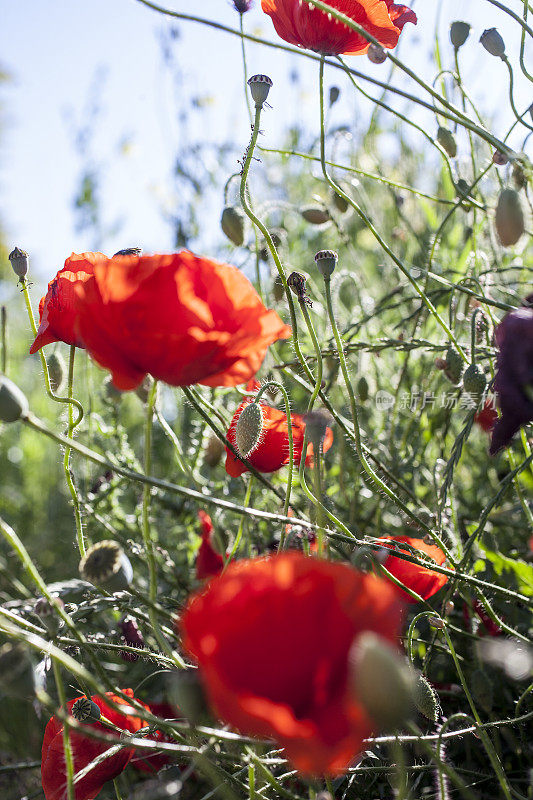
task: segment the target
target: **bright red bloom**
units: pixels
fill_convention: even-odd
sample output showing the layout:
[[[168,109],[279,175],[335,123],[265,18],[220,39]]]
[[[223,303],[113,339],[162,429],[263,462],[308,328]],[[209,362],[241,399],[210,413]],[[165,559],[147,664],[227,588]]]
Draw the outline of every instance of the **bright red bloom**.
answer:
[[[294,551],[263,558],[236,562],[208,583],[205,589],[190,599],[181,621],[185,649],[198,661],[210,702],[220,718],[245,734],[276,739],[285,749],[288,758],[300,772],[307,774],[335,774],[341,772],[361,752],[363,739],[371,734],[372,723],[353,691],[349,673],[349,652],[355,638],[364,631],[374,631],[392,643],[396,642],[401,622],[401,600],[389,584],[373,575],[360,573],[348,565],[320,560]]]
[[[289,463],[289,447],[287,417],[285,412],[264,404],[260,403],[263,413],[263,429],[260,442],[247,459],[258,471],[267,473],[275,471]],[[291,424],[293,436],[294,458],[294,464],[299,465],[301,458],[306,424],[303,415],[291,412]],[[230,476],[237,477],[249,469],[233,455],[226,446],[226,456],[225,469]],[[246,397],[236,410],[227,433],[228,440],[235,445],[235,431],[238,419],[244,407],[254,400]],[[329,450],[333,442],[333,433],[328,426],[323,444],[323,452]],[[313,454],[313,445],[308,443],[306,453],[306,465],[311,465]],[[257,381],[251,381],[247,387],[247,391],[255,391],[259,389],[260,385]]]
[[[41,769],[42,785],[46,800],[67,800],[65,757],[63,747],[63,723],[54,716],[49,721],[46,727],[43,740]],[[124,748],[100,763],[78,782],[74,784],[75,800],[94,800],[106,782],[114,778],[124,770],[134,753],[133,748]],[[112,747],[110,743],[87,737],[77,731],[70,731],[70,740],[74,762],[74,775],[90,764],[94,759]],[[122,714],[111,707],[101,697],[93,696],[93,700],[107,719],[119,728],[134,733],[145,725],[139,717]],[[111,693],[106,693],[106,697],[128,709],[134,710],[125,700]],[[109,734],[113,731],[99,722],[93,722],[90,728]],[[133,699],[133,691],[127,688],[124,693]],[[67,703],[69,711],[77,700],[73,699]]]
[[[492,398],[488,398],[485,402],[483,408],[474,415],[474,420],[485,432],[489,433],[491,432],[498,417],[498,414]]]
[[[389,555],[384,563],[385,568],[408,588],[420,595],[423,599],[427,600],[446,584],[449,576],[434,571],[429,568],[415,564],[392,555]],[[447,558],[440,548],[432,544],[427,544],[424,540],[405,536],[395,536],[393,537],[379,537],[384,547],[393,549],[394,543],[402,543],[407,544],[429,557],[441,566]],[[408,593],[396,587],[403,599],[410,603],[417,602]],[[398,550],[409,555],[409,550]]]
[[[289,43],[329,55],[355,55],[367,53],[369,42],[360,34],[333,18],[328,18],[327,13],[299,0],[262,0],[262,8],[272,19],[275,29],[280,37]],[[403,26],[408,22],[417,23],[416,14],[406,6],[393,4],[392,0],[328,0],[328,5],[347,16],[360,25],[386,48],[394,48],[397,44]]]
[[[147,373],[171,385],[182,386],[198,383],[211,386],[233,386],[247,381],[258,371],[270,343],[291,336],[291,329],[283,323],[275,311],[266,309],[250,282],[237,268],[182,251],[178,254],[146,256],[124,256],[97,263],[94,272],[94,281],[78,287],[78,327],[81,338],[90,355],[103,367],[111,371],[116,389],[127,390],[137,388]]]
[[[202,580],[213,577],[221,572],[224,566],[224,558],[215,548],[212,541],[214,529],[210,516],[204,511],[200,509],[198,516],[201,522],[202,532],[202,541],[199,548],[196,559],[196,575],[197,579]]]
[[[79,347],[84,347],[76,328],[77,310],[76,312],[77,299],[75,287],[92,279],[94,271],[94,267],[98,262],[106,259],[105,254],[87,252],[80,255],[73,253],[66,260],[64,266],[49,283],[47,294],[41,298],[39,305],[40,322],[36,338],[30,349],[30,354],[35,353],[45,345],[58,341]]]

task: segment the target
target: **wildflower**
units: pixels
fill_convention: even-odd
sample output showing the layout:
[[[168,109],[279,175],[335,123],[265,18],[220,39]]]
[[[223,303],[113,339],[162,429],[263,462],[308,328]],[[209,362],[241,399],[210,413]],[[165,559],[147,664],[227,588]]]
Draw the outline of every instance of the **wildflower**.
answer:
[[[280,37],[291,44],[316,51],[328,55],[357,55],[367,53],[370,43],[360,34],[334,18],[325,12],[299,0],[262,0],[262,8],[272,19],[276,31]],[[390,0],[330,0],[329,5],[347,16],[360,25],[384,47],[393,48],[397,45],[399,37],[404,25],[408,22],[417,23],[416,14],[406,6],[395,4]]]
[[[490,454],[493,455],[503,448],[509,445],[513,437],[522,426],[533,420],[533,307],[518,308],[507,314],[495,330],[495,340],[499,351],[497,359],[497,371],[493,389],[497,395],[501,416],[495,421],[490,446]]]
[[[45,345],[58,341],[79,347],[84,347],[76,328],[77,314],[76,286],[92,281],[95,265],[106,260],[106,256],[101,253],[86,252],[81,254],[72,253],[70,257],[66,259],[64,266],[49,283],[47,294],[40,299],[39,310],[40,321],[37,335],[30,349],[30,354],[35,353]]]
[[[352,645],[364,631],[373,631],[392,644],[396,642],[401,620],[401,602],[393,589],[375,575],[365,575],[344,564],[329,562],[294,552],[257,559],[238,561],[209,583],[206,589],[190,599],[181,621],[185,649],[198,661],[210,703],[219,717],[245,734],[276,739],[285,749],[289,760],[304,774],[338,774],[362,751],[364,738],[372,732],[373,723],[357,696],[349,658]]]
[[[268,405],[260,404],[263,415],[263,425],[259,443],[251,453],[248,460],[260,472],[274,472],[289,463],[289,446],[287,417],[285,413]],[[306,423],[303,415],[291,412],[291,425],[293,437],[294,463],[298,465],[301,459]],[[225,468],[227,473],[233,477],[237,477],[249,469],[233,455],[227,446]],[[227,433],[227,438],[232,444],[236,444],[236,426],[243,409],[253,402],[253,398],[245,398],[236,410]],[[326,430],[323,445],[323,452],[328,451],[333,442],[333,434],[329,426]],[[306,465],[312,464],[313,444],[308,443],[306,453]],[[257,381],[249,382],[247,387],[248,391],[256,391],[260,385]]]
[[[485,432],[490,433],[493,429],[498,416],[497,412],[494,406],[493,398],[488,398],[485,402],[483,408],[475,414],[474,421]]]
[[[147,373],[172,385],[182,386],[198,383],[211,386],[233,386],[247,381],[256,373],[271,342],[291,336],[291,329],[283,323],[275,311],[266,309],[249,281],[234,267],[196,256],[187,250],[174,254],[110,259],[95,265],[94,281],[77,287],[79,333],[90,355],[103,367],[111,371],[115,387],[124,391],[136,388]]]
[[[43,738],[41,773],[43,790],[46,800],[66,800],[67,789],[65,757],[63,747],[63,723],[54,715],[47,724]],[[75,800],[94,800],[106,782],[114,778],[124,770],[134,753],[134,749],[125,747],[98,764],[75,784]],[[112,747],[110,743],[88,737],[81,732],[71,731],[69,736],[73,757],[75,775],[90,764],[94,759]],[[108,705],[102,697],[94,696],[90,699],[99,709],[103,716],[119,729],[134,733],[144,726],[140,717],[123,714]],[[120,697],[108,692],[105,697],[131,711],[133,707]],[[91,722],[91,727],[103,733],[111,733],[110,729],[101,722]],[[67,703],[69,713],[78,701],[74,699]],[[123,693],[133,699],[133,691],[127,688]]]
[[[224,566],[224,557],[214,548],[213,541],[214,528],[210,517],[205,511],[201,510],[197,513],[201,523],[201,533],[202,541],[196,557],[196,575],[197,579],[202,580],[213,577],[221,572]]]
[[[405,586],[418,594],[426,601],[433,595],[447,583],[449,576],[434,571],[428,567],[422,566],[397,557],[390,554],[383,563],[384,567],[396,578],[402,582]],[[407,544],[422,554],[428,556],[440,566],[444,563],[446,557],[440,548],[432,544],[427,544],[424,540],[403,536],[394,536],[392,537],[380,537],[380,541],[385,548],[394,549],[394,543]],[[404,600],[410,603],[417,602],[408,593],[397,587],[398,591]],[[408,554],[408,550],[399,548],[401,552]]]

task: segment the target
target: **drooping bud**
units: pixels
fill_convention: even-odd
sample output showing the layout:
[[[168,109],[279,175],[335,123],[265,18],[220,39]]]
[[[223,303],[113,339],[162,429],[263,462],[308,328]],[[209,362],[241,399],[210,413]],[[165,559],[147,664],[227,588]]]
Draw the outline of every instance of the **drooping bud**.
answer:
[[[261,108],[266,101],[270,90],[273,84],[272,80],[267,75],[261,74],[253,75],[248,79],[248,83],[252,97],[254,101],[256,108]]]
[[[219,463],[223,453],[224,453],[224,443],[214,434],[212,434],[207,443],[204,453],[204,461],[208,466],[213,468]]]
[[[330,107],[334,105],[337,101],[339,99],[340,93],[340,89],[336,86],[331,86],[329,90],[329,105]]]
[[[372,631],[365,631],[354,640],[349,656],[349,666],[351,686],[354,693],[369,715],[377,724],[381,730],[395,730],[409,717],[412,707],[414,676],[413,672],[395,649],[384,639]]]
[[[450,40],[455,49],[459,49],[466,41],[468,39],[471,27],[468,23],[461,21],[454,21],[450,27]]]
[[[280,276],[278,274],[273,282],[272,287],[272,291],[274,300],[279,302],[285,295],[284,287]]]
[[[349,204],[347,200],[341,195],[334,191],[332,193],[332,198],[333,204],[338,211],[343,214],[348,210]]]
[[[58,597],[53,599],[53,603],[50,603],[45,597],[41,597],[35,602],[33,611],[40,619],[43,624],[51,635],[55,635],[63,623],[57,612],[58,608],[64,608],[64,602]]]
[[[11,263],[13,270],[19,279],[23,279],[27,274],[29,267],[29,254],[16,246],[11,252],[8,257]]]
[[[128,255],[141,256],[142,254],[142,248],[138,247],[132,247],[126,248],[120,250],[115,253],[113,257],[118,256],[130,256]]]
[[[434,722],[438,721],[439,711],[439,699],[434,689],[423,675],[419,674],[414,684],[413,697],[414,703],[418,711],[428,719]]]
[[[26,699],[33,696],[35,685],[35,677],[32,663],[25,647],[19,642],[14,643],[6,642],[0,649],[0,689],[5,695]]]
[[[253,402],[245,406],[242,410],[237,421],[235,429],[235,441],[236,447],[240,455],[244,458],[248,458],[259,445],[263,428],[263,412],[260,404]]]
[[[66,365],[63,357],[59,351],[50,354],[46,359],[50,382],[50,385],[52,392],[57,393],[62,388],[66,373]]]
[[[479,41],[490,54],[496,57],[504,58],[505,54],[505,44],[502,37],[495,27],[485,30],[481,36]]]
[[[369,385],[367,380],[365,376],[361,375],[357,383],[357,393],[360,401],[365,403],[368,399],[369,395]]]
[[[308,305],[312,305],[312,302],[306,294],[306,286],[307,278],[302,274],[295,271],[288,276],[287,283],[291,290],[297,297],[300,302],[304,302]]]
[[[463,371],[463,360],[457,350],[452,345],[446,350],[445,360],[439,359],[435,361],[437,368],[442,370],[450,382],[455,386],[459,385]]]
[[[328,280],[334,271],[338,261],[338,254],[332,250],[322,250],[317,252],[314,258],[318,269],[326,281]]]
[[[220,223],[222,230],[228,239],[236,246],[242,246],[244,241],[245,221],[244,215],[241,209],[231,206],[226,206],[223,210]]]
[[[493,163],[498,166],[503,166],[507,164],[509,160],[508,156],[504,153],[500,151],[496,150],[493,154],[492,159]]]
[[[330,221],[331,217],[327,208],[316,204],[314,205],[310,205],[304,206],[300,209],[300,213],[304,220],[313,225],[322,225]]]
[[[110,592],[125,590],[131,583],[133,576],[133,569],[131,563],[120,545],[112,540],[104,540],[90,547],[79,564],[79,571],[83,578],[93,584],[101,587]]]
[[[128,615],[121,618],[119,625],[124,643],[129,646],[143,648],[144,646],[144,639],[140,630],[134,617]],[[122,660],[130,662],[138,661],[139,656],[135,653],[131,653],[127,651],[121,651],[120,654]]]
[[[518,192],[510,188],[505,188],[500,193],[496,209],[495,220],[495,225],[499,240],[504,247],[515,245],[525,231],[525,225],[524,216]]]
[[[324,409],[320,409],[311,411],[304,415],[304,418],[309,441],[313,444],[315,450],[319,450],[323,444],[326,434],[328,425],[331,424],[332,418],[330,414]]]
[[[451,130],[442,126],[439,126],[437,134],[437,140],[441,146],[450,157],[454,158],[457,154],[457,144],[454,136]]]
[[[91,699],[85,696],[77,699],[74,703],[71,710],[71,714],[77,721],[89,724],[89,723],[96,722],[101,718],[101,711],[98,705]]]
[[[367,53],[367,56],[371,63],[376,64],[380,64],[384,63],[387,59],[387,54],[384,48],[379,45],[374,43],[370,43]]]
[[[10,423],[14,422],[27,415],[29,411],[29,404],[27,399],[23,392],[8,378],[4,375],[0,375],[0,422]]]

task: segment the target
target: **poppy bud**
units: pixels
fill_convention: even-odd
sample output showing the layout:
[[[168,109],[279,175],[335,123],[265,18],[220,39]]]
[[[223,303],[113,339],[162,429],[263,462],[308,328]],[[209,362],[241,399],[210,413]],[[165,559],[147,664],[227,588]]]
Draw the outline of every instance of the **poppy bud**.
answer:
[[[249,11],[252,5],[252,0],[233,0],[233,4],[235,8],[240,14],[244,14],[245,12]]]
[[[336,103],[339,98],[340,94],[340,89],[336,86],[332,86],[329,90],[329,105],[330,107]]]
[[[29,268],[29,256],[26,252],[16,246],[9,255],[8,257],[11,263],[13,270],[17,276],[21,279],[25,277]]]
[[[437,140],[448,155],[453,158],[457,155],[457,144],[453,133],[447,128],[440,126],[437,133]]]
[[[263,412],[260,404],[253,402],[245,406],[242,410],[237,421],[235,429],[235,443],[239,454],[247,459],[259,445],[263,428]]]
[[[66,365],[63,357],[60,352],[56,352],[49,355],[46,360],[52,392],[56,393],[61,390],[65,378],[66,370]]]
[[[215,467],[219,462],[224,452],[224,443],[214,434],[212,434],[207,443],[204,453],[204,462],[210,467]]]
[[[90,547],[79,564],[79,571],[83,578],[93,584],[99,586],[110,592],[120,591],[128,588],[133,578],[133,568],[128,558],[119,544],[111,540],[104,540]]]
[[[10,423],[16,421],[29,413],[29,407],[28,400],[21,390],[9,379],[4,375],[0,375],[0,422]]]
[[[304,220],[314,225],[322,225],[328,222],[331,218],[329,212],[325,207],[318,205],[308,205],[300,208],[300,213]]]
[[[116,252],[113,257],[120,256],[130,256],[128,255],[141,256],[142,254],[142,248],[138,247],[132,247],[128,248],[122,249]]]
[[[430,627],[436,630],[443,630],[445,626],[444,621],[440,617],[434,616],[429,616],[428,619],[428,623]]]
[[[261,108],[266,101],[270,90],[273,84],[272,80],[266,75],[262,74],[258,74],[248,78],[248,83],[256,108]]]
[[[374,43],[370,43],[367,53],[367,56],[371,63],[376,64],[381,64],[385,62],[387,58],[387,53],[383,47]]]
[[[123,639],[126,645],[140,648],[144,648],[144,639],[135,619],[129,615],[121,618],[119,625]],[[130,662],[137,661],[139,657],[137,654],[126,651],[121,651],[120,654],[122,660]]]
[[[332,250],[322,250],[317,252],[314,258],[318,269],[326,281],[328,280],[334,271],[338,261],[338,254]]]
[[[295,271],[288,276],[287,282],[291,290],[298,298],[298,300],[311,305],[311,302],[307,296],[306,291],[306,284],[307,278],[302,274]]]
[[[503,39],[495,27],[490,29],[486,29],[481,36],[479,41],[488,52],[493,56],[503,58],[505,54],[505,44]]]
[[[450,40],[455,49],[459,49],[466,41],[469,36],[471,27],[468,23],[461,21],[454,21],[450,27]]]
[[[521,163],[517,161],[514,161],[512,169],[512,176],[515,187],[519,190],[523,188],[527,185],[527,179],[525,174],[524,169]]]
[[[506,154],[496,150],[493,154],[492,159],[493,163],[498,166],[503,166],[507,164],[509,160]]]
[[[223,210],[220,223],[223,232],[231,242],[237,246],[241,246],[244,241],[245,220],[244,215],[241,209],[230,206],[226,206]]]
[[[6,642],[0,649],[0,690],[6,695],[26,699],[34,695],[35,681],[33,666],[25,647],[20,643]]]
[[[384,639],[371,631],[365,631],[355,639],[350,651],[349,657],[352,686],[358,699],[362,704],[369,715],[382,730],[395,730],[409,717],[412,706],[414,676],[412,671],[394,648]]]
[[[74,703],[71,709],[72,716],[79,722],[88,723],[97,722],[101,716],[101,711],[98,705],[94,701],[87,697],[79,697]]]
[[[451,345],[446,352],[445,360],[439,359],[435,363],[438,369],[442,369],[445,375],[451,383],[455,386],[459,385],[463,371],[463,361],[458,351]]]
[[[336,192],[332,192],[332,200],[335,207],[340,213],[344,214],[349,208],[349,204],[347,200],[342,196]]]
[[[436,722],[439,715],[439,702],[437,694],[424,676],[419,674],[414,684],[413,697],[414,703],[418,711],[431,721]]]
[[[64,602],[59,598],[53,598],[53,603],[51,604],[45,597],[41,597],[34,603],[33,611],[40,619],[43,624],[51,635],[55,635],[63,623],[57,613],[57,608],[64,608]]]
[[[496,210],[495,219],[495,225],[499,240],[504,247],[515,245],[525,231],[525,227],[524,216],[519,197],[518,192],[510,188],[505,188],[500,193]]]
[[[308,437],[316,449],[320,448],[325,438],[328,426],[332,421],[332,417],[324,410],[314,410],[304,415]]]
[[[369,386],[366,378],[363,374],[359,379],[357,383],[357,393],[360,401],[365,403],[368,399],[369,395]]]
[[[493,706],[494,694],[492,682],[485,671],[481,669],[477,669],[472,673],[470,681],[470,687],[473,698],[476,704],[480,706],[487,714],[491,713]]]
[[[282,281],[279,275],[277,275],[273,283],[272,288],[272,293],[275,301],[281,301],[283,298],[285,293]]]

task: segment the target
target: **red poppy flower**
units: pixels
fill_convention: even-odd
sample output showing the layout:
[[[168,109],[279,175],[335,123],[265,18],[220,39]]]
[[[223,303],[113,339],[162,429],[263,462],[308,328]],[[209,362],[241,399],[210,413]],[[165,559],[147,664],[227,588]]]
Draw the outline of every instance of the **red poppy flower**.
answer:
[[[249,455],[248,460],[258,471],[267,473],[275,471],[289,463],[289,447],[287,418],[286,414],[282,411],[261,403],[263,414],[263,429],[260,442],[254,451]],[[294,464],[299,465],[301,458],[306,424],[303,415],[291,412],[291,424],[293,436]],[[237,477],[249,469],[233,455],[226,446],[226,456],[225,469],[230,476]],[[246,397],[236,410],[227,433],[227,439],[235,445],[235,431],[238,419],[244,407],[254,400]],[[323,452],[328,451],[333,443],[333,433],[328,426],[323,444]],[[313,445],[308,443],[306,453],[306,465],[312,464]],[[256,381],[252,381],[247,386],[247,391],[257,391],[261,385]]]
[[[142,772],[152,774],[157,772],[170,761],[169,755],[164,752],[151,754],[147,751],[138,750],[136,755],[131,759],[131,766]],[[149,706],[151,713],[163,719],[176,719],[178,715],[175,708],[166,703],[150,703]],[[152,736],[152,740],[160,742],[174,742],[173,737],[161,731],[157,730]]]
[[[46,800],[67,800],[65,756],[63,746],[63,723],[53,715],[46,727],[43,740],[41,769],[42,785]],[[107,781],[113,779],[125,769],[134,752],[133,748],[125,748],[101,762],[78,782],[74,784],[75,792],[75,800],[93,800]],[[90,738],[79,732],[70,731],[70,741],[73,755],[75,775],[112,746],[107,742]],[[117,727],[133,733],[140,729],[144,724],[139,717],[122,714],[110,706],[100,697],[93,695],[92,700],[100,709],[103,715]],[[113,702],[129,709],[133,709],[125,700],[111,693],[105,693]],[[92,722],[91,728],[108,734],[113,732],[100,722]],[[133,691],[127,688],[124,693],[133,699]],[[67,703],[69,711],[77,700],[73,699]]]
[[[300,772],[307,774],[337,774],[361,751],[363,739],[371,734],[372,723],[353,691],[349,673],[349,652],[355,638],[364,631],[374,631],[392,643],[396,641],[401,622],[401,600],[389,584],[373,575],[360,573],[347,565],[317,559],[293,551],[264,558],[239,561],[229,566],[223,574],[212,579],[204,590],[190,599],[181,621],[185,647],[198,662],[210,702],[219,717],[245,734],[276,739],[285,749],[289,759]]]
[[[125,256],[98,263],[94,270],[94,281],[78,287],[78,330],[88,352],[102,366],[111,371],[116,389],[127,390],[137,388],[147,373],[171,385],[182,386],[199,383],[211,386],[231,386],[248,381],[259,369],[269,345],[278,339],[290,337],[291,329],[283,323],[275,311],[266,309],[249,281],[237,268],[199,257],[186,250],[176,254],[148,256]]]
[[[30,354],[35,353],[45,345],[58,341],[79,347],[84,347],[75,326],[77,315],[76,307],[77,301],[75,286],[82,284],[92,279],[95,265],[100,261],[106,259],[105,254],[88,252],[81,254],[72,253],[66,260],[64,266],[49,283],[47,294],[41,298],[39,305],[40,322],[36,338],[30,349]]]
[[[224,558],[214,547],[212,541],[214,528],[210,517],[205,511],[201,510],[197,514],[201,522],[202,532],[201,531],[202,540],[196,558],[196,576],[198,580],[202,580],[213,577],[221,572],[224,566]]]
[[[448,580],[448,576],[391,555],[389,555],[384,563],[385,568],[408,588],[420,595],[423,599],[427,600],[446,584]],[[380,537],[383,547],[392,548],[395,543],[405,543],[431,558],[440,566],[444,563],[446,556],[438,546],[427,544],[424,540],[405,536],[395,536],[393,537]],[[403,599],[410,603],[417,602],[408,593],[396,587]],[[409,554],[408,550],[399,551]]]
[[[485,432],[490,433],[493,429],[495,423],[498,418],[498,414],[494,405],[494,402],[492,398],[488,398],[485,402],[483,408],[474,415],[474,420]]]
[[[289,43],[329,55],[355,55],[367,53],[369,42],[360,34],[330,16],[325,12],[299,0],[262,0],[262,8],[272,19],[276,31],[280,37]],[[393,4],[392,0],[328,0],[328,4],[360,25],[386,48],[394,48],[397,44],[403,26],[408,22],[417,23],[416,14],[406,6]]]

